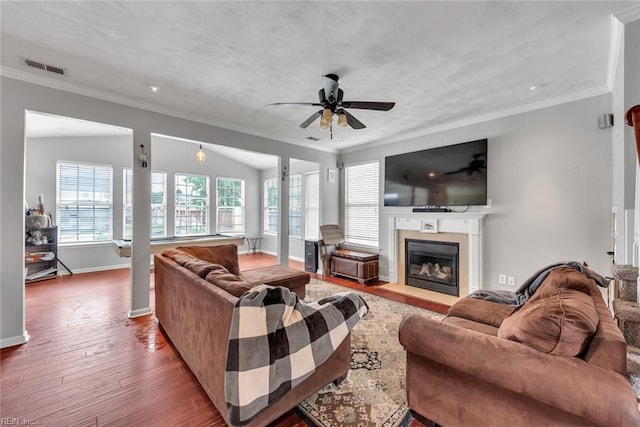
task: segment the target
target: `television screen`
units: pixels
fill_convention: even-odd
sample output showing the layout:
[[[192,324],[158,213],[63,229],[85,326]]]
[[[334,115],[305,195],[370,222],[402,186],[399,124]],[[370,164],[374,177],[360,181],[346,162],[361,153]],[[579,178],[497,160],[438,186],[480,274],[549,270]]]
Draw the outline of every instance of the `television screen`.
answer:
[[[450,206],[487,205],[487,139],[385,157],[384,206]]]

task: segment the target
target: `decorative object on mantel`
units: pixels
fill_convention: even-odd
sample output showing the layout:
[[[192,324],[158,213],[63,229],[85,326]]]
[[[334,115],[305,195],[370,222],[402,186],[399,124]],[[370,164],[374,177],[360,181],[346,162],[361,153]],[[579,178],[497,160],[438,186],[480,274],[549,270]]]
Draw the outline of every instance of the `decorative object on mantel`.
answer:
[[[423,219],[421,222],[421,232],[426,233],[438,233],[438,220],[434,218],[435,219]]]

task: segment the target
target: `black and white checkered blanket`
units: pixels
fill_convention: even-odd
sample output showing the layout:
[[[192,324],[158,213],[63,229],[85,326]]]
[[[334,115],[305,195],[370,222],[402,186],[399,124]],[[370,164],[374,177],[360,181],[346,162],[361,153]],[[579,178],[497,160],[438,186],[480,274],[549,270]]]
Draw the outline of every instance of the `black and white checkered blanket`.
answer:
[[[264,409],[272,404],[314,372],[317,367],[327,360],[356,324],[369,311],[364,299],[352,292],[340,293],[312,303],[300,302],[296,294],[284,287],[258,285],[240,297],[234,308],[229,340],[225,378],[225,390],[229,422],[234,425],[245,425]]]

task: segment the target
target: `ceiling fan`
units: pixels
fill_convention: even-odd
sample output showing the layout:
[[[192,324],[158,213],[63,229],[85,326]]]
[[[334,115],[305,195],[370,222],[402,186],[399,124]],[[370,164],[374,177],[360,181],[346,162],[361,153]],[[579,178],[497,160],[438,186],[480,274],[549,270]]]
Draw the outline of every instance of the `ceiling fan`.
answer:
[[[333,123],[333,114],[338,117],[337,125],[341,127],[349,126],[354,129],[362,129],[367,127],[345,109],[348,108],[387,111],[394,107],[395,102],[346,101],[343,101],[343,90],[339,88],[338,79],[340,78],[335,74],[328,74],[323,76],[324,87],[318,91],[319,102],[315,103],[273,103],[268,105],[276,106],[297,105],[323,107],[308,118],[300,124],[301,128],[305,129],[318,118],[321,117],[320,126],[321,130],[332,129]]]
[[[444,175],[451,175],[465,172],[468,176],[472,176],[476,173],[482,173],[482,169],[486,169],[486,161],[480,158],[486,153],[477,153],[473,155],[473,159],[469,162],[467,166],[454,171],[444,173]]]

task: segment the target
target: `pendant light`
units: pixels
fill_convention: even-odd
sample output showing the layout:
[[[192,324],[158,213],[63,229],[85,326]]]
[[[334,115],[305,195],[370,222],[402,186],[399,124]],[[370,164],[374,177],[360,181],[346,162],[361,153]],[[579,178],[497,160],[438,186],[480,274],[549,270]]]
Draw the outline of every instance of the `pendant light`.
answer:
[[[198,152],[197,150],[196,156],[196,160],[198,164],[202,164],[205,162],[206,156],[205,152],[204,152],[201,143]]]

